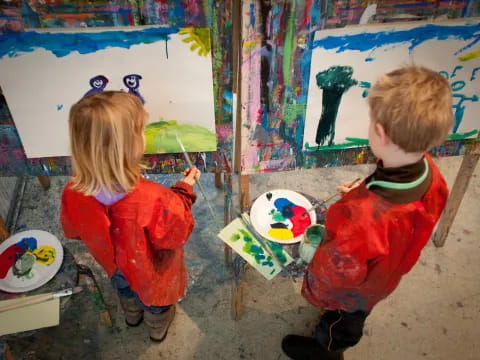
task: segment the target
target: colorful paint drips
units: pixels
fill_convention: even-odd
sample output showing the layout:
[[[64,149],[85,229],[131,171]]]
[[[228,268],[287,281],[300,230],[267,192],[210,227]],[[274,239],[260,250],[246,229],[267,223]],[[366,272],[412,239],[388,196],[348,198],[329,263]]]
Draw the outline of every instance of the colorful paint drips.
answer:
[[[311,220],[310,216],[305,216],[306,208],[297,205],[285,198],[277,198],[274,203],[276,210],[272,210],[269,214],[275,222],[270,225],[271,229],[269,230],[268,235],[273,238],[279,240],[289,240],[301,235],[311,224]]]
[[[16,277],[25,277],[29,279],[33,277],[33,273],[31,271],[35,262],[45,265],[50,265],[55,261],[56,255],[56,251],[54,247],[50,246],[44,246],[37,248],[37,239],[32,237],[24,238],[16,243],[11,245],[0,254],[0,279],[4,279],[11,268],[13,273]]]

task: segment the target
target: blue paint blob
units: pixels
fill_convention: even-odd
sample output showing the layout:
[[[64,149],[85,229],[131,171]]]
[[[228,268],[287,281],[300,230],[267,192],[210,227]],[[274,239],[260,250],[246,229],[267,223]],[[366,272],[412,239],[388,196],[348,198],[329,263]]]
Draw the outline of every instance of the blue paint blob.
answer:
[[[57,111],[59,111],[63,109],[63,104],[59,104],[61,105],[57,105]]]
[[[328,36],[313,42],[312,48],[322,48],[328,50],[336,49],[336,52],[339,53],[350,50],[354,50],[362,52],[368,51],[388,45],[392,45],[404,43],[410,43],[409,51],[411,52],[414,48],[427,41],[436,39],[441,40],[452,39],[470,41],[468,45],[463,48],[458,50],[455,54],[464,51],[480,41],[480,24],[450,26],[429,24],[411,29],[400,31],[387,31],[371,33],[367,32],[358,34],[339,36]]]
[[[32,251],[36,249],[37,249],[37,242],[36,238],[32,237],[27,237],[29,238],[22,238],[22,240],[15,244],[19,246],[25,251]]]
[[[0,38],[0,58],[6,56],[13,57],[18,56],[24,53],[32,52],[41,48],[50,52],[58,57],[63,57],[68,55],[73,52],[77,52],[81,54],[88,54],[108,48],[121,48],[128,49],[133,45],[154,43],[160,41],[166,41],[170,39],[169,35],[178,33],[178,28],[168,28],[158,27],[132,31],[113,31],[91,32],[67,33],[48,32],[42,33],[33,31],[19,32],[8,32],[3,34]]]

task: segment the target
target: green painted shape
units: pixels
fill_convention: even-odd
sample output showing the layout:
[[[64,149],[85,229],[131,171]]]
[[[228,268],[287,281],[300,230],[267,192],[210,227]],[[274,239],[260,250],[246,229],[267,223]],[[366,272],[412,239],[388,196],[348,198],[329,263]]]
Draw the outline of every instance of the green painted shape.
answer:
[[[241,237],[239,234],[233,234],[230,239],[233,243],[234,242],[238,241]]]
[[[148,124],[145,129],[146,147],[145,154],[172,153],[178,153],[182,152],[181,148],[176,138],[177,133],[188,152],[196,152],[217,151],[217,141],[216,134],[201,126],[186,124],[179,124],[173,120],[171,121],[160,121]]]
[[[473,130],[468,132],[462,133],[460,133],[450,134],[447,138],[448,141],[462,140],[467,139],[474,136],[478,134],[479,130],[477,129],[478,130]]]
[[[315,145],[311,146],[308,142],[305,145],[306,150],[311,150],[316,151],[341,149],[345,149],[355,147],[362,147],[370,145],[368,139],[356,138],[348,137],[346,138],[347,142],[339,144],[337,144],[322,146]]]
[[[96,290],[91,291],[94,303],[99,310],[103,311],[107,310],[104,302],[102,296],[99,291],[95,289]]]

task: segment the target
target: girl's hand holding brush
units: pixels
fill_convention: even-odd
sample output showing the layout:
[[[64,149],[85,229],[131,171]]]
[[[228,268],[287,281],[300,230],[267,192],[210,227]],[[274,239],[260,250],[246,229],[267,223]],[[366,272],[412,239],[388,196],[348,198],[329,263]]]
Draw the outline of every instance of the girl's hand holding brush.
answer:
[[[185,177],[182,180],[182,181],[192,186],[194,186],[200,178],[201,174],[201,172],[198,168],[194,167],[192,167],[187,169],[181,174]]]

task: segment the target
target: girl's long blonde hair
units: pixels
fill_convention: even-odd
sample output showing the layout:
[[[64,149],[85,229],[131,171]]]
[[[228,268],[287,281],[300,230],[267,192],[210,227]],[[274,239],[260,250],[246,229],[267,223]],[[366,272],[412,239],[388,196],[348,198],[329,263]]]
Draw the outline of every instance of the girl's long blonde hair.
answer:
[[[71,108],[69,119],[70,138],[73,170],[72,188],[86,195],[97,195],[102,189],[111,193],[129,192],[140,179],[142,169],[141,160],[144,152],[145,142],[143,133],[147,118],[147,114],[142,103],[136,96],[121,91],[106,91],[83,98]]]

